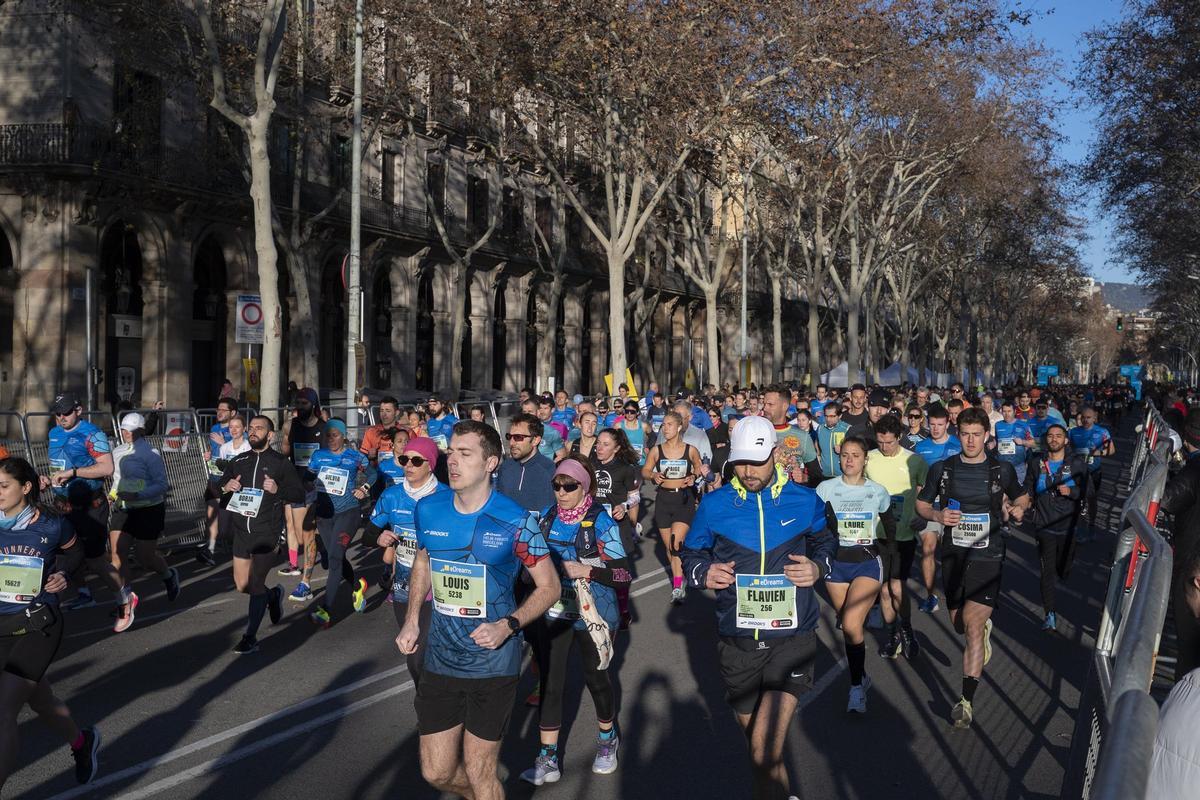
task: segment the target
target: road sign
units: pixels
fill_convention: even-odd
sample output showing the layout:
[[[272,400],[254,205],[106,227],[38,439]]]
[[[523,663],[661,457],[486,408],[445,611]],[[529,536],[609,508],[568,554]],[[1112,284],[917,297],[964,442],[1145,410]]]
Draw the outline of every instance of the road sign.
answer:
[[[235,331],[235,342],[241,344],[262,344],[264,340],[264,317],[262,309],[261,297],[257,295],[238,295]]]
[[[1059,369],[1057,365],[1039,365],[1037,368],[1037,385],[1044,386],[1048,385],[1050,378],[1059,376]]]

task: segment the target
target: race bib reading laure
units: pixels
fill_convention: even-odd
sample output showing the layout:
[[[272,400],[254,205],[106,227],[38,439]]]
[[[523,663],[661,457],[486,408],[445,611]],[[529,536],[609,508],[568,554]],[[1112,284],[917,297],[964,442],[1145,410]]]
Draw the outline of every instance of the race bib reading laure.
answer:
[[[486,619],[486,583],[487,566],[483,564],[476,564],[430,558],[434,609],[439,613],[452,617]]]
[[[410,568],[413,566],[417,550],[417,545],[415,535],[403,532],[398,532],[399,538],[396,547],[395,555],[398,563],[405,567]]]
[[[0,602],[15,603],[28,603],[34,600],[42,589],[43,559],[35,556],[15,555],[1,555],[0,560]]]
[[[988,547],[990,536],[990,514],[986,513],[976,514],[967,514],[963,513],[959,522],[954,528],[952,535],[952,543],[956,546],[980,549]]]
[[[343,468],[329,467],[322,467],[318,474],[318,478],[324,487],[326,493],[335,496],[345,496],[349,480],[349,471]]]
[[[258,515],[263,499],[263,490],[254,488],[243,488],[232,495],[226,508],[232,512],[247,517],[253,518]]]
[[[874,544],[875,540],[875,530],[876,514],[868,511],[847,511],[837,513],[839,544],[844,547],[867,546]]]
[[[737,574],[736,579],[737,601],[737,627],[748,629],[793,629],[797,627],[796,598],[795,586],[783,575]]]
[[[573,581],[569,584],[563,583],[559,600],[546,612],[547,616],[554,619],[576,620],[580,618],[580,613],[577,592]]]
[[[313,454],[319,449],[319,444],[315,443],[294,443],[293,447],[294,463],[298,466],[307,466],[309,463]]]

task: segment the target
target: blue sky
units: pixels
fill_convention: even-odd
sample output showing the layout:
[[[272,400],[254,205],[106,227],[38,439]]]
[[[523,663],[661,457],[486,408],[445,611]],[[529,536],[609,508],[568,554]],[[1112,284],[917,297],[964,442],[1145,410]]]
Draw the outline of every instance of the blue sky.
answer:
[[[1095,109],[1079,104],[1081,99],[1073,94],[1068,83],[1075,76],[1083,47],[1082,36],[1086,31],[1103,26],[1121,18],[1122,0],[1024,0],[1021,6],[1037,12],[1032,24],[1023,31],[1052,49],[1061,63],[1058,79],[1047,83],[1045,90],[1049,96],[1068,101],[1061,110],[1058,121],[1059,128],[1066,138],[1058,150],[1064,160],[1077,163],[1085,157],[1088,145],[1094,135]],[[1121,267],[1110,262],[1113,258],[1110,229],[1093,197],[1087,204],[1076,209],[1076,213],[1087,221],[1087,232],[1090,238],[1083,246],[1081,256],[1084,264],[1092,275],[1099,281],[1134,282],[1134,277]]]

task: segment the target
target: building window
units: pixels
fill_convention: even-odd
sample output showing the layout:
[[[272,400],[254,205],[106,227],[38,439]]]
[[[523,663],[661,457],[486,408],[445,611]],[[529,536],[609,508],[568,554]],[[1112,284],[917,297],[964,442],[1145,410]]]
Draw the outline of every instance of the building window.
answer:
[[[155,76],[117,64],[114,70],[113,129],[116,148],[122,157],[123,166],[145,168],[158,163],[161,155],[161,128],[163,97],[161,81]]]
[[[296,157],[292,125],[285,121],[276,120],[271,122],[269,157],[273,173],[287,183],[291,183],[295,175]]]
[[[545,196],[538,196],[536,203],[536,223],[547,243],[553,243],[553,227],[552,204],[550,198]]]
[[[474,176],[469,176],[467,184],[467,196],[468,218],[471,225],[476,229],[481,231],[486,229],[489,222],[489,183],[486,177]]]
[[[386,205],[394,205],[397,196],[396,153],[385,149],[382,153],[381,166],[381,200]]]
[[[330,184],[332,188],[350,188],[351,172],[351,163],[350,142],[348,138],[335,133],[331,138],[330,159]]]
[[[441,161],[431,160],[427,164],[426,188],[432,201],[433,211],[439,218],[445,218],[445,166]]]
[[[516,234],[520,231],[523,220],[522,198],[519,192],[514,188],[506,187],[503,194],[502,208],[503,214],[503,229],[505,233]]]

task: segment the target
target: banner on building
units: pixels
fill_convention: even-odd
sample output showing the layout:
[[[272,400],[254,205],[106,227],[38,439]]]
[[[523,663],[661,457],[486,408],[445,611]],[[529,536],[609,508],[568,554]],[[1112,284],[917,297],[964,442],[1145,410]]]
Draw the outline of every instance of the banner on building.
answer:
[[[260,295],[238,295],[237,300],[235,331],[235,342],[241,344],[262,344],[264,340],[264,317]]]
[[[257,408],[260,401],[260,378],[257,360],[253,358],[243,358],[243,391],[247,405]]]
[[[1037,368],[1037,386],[1045,386],[1049,384],[1049,379],[1059,375],[1059,367],[1056,365],[1039,365]]]

